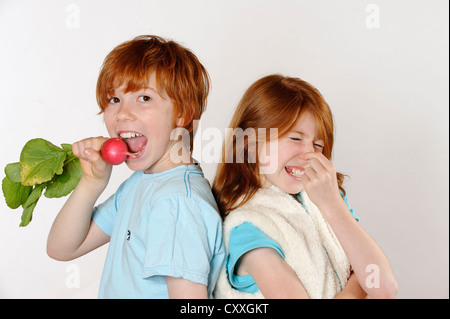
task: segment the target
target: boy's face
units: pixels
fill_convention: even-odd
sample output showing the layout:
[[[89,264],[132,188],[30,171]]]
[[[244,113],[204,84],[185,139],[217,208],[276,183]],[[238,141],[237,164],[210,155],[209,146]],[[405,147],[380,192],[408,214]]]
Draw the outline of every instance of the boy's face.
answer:
[[[148,173],[153,173],[162,172],[175,166],[170,159],[170,149],[174,142],[170,140],[170,133],[174,127],[173,118],[173,102],[163,93],[159,94],[157,90],[155,74],[153,72],[149,78],[148,86],[137,91],[124,93],[124,85],[115,89],[114,94],[109,97],[109,101],[104,113],[104,121],[110,137],[120,137],[127,143],[129,151],[134,154],[127,157],[126,163],[129,168],[136,171],[142,170]]]

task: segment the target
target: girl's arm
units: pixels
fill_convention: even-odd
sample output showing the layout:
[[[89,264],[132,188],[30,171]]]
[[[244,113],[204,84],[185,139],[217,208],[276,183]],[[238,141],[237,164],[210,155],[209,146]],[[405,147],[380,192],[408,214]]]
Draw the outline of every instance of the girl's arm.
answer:
[[[111,165],[108,165],[101,159],[99,151],[106,138],[100,137],[83,140],[74,144],[72,148],[73,154],[80,158],[80,162],[83,170],[83,175],[78,184],[55,219],[49,234],[47,244],[47,252],[49,256],[55,259],[65,261],[74,259],[108,242],[110,237],[101,230],[91,219],[91,215],[96,201],[108,183],[111,172]]]
[[[394,298],[397,293],[398,288],[396,280],[389,262],[385,254],[375,241],[370,237],[353,217],[343,199],[339,191],[336,176],[336,171],[332,163],[321,153],[316,152],[306,154],[304,158],[310,161],[311,167],[306,169],[302,182],[305,190],[309,197],[321,210],[337,237],[347,256],[361,287],[363,288],[370,298]]]
[[[322,213],[326,214],[326,218],[340,242],[347,256],[355,274],[361,286],[369,297],[377,299],[394,298],[398,289],[396,280],[389,262],[386,256],[382,250],[377,244],[364,230],[353,217],[350,213],[346,204],[342,201],[343,205],[336,204],[334,208]]]
[[[355,274],[354,275],[353,271],[348,279],[347,283],[343,290],[334,298],[336,299],[363,299],[367,298],[367,294],[361,287]]]
[[[251,275],[264,297],[268,299],[307,299],[309,296],[294,270],[293,270],[273,248],[255,248],[244,254],[240,259],[238,271],[239,276]],[[366,293],[361,288],[355,276],[352,274],[342,292],[335,297],[338,299],[361,299],[366,297]]]
[[[268,299],[307,299],[309,297],[301,282],[295,272],[273,248],[262,247],[251,250],[246,253],[240,258],[238,272],[239,276],[251,275],[257,286],[264,297]]]

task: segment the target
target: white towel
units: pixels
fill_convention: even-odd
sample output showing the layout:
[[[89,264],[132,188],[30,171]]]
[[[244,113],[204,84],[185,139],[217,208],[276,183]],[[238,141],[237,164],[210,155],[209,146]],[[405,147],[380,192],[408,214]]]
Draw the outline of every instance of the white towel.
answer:
[[[285,261],[296,273],[302,283],[310,298],[316,299],[323,298],[334,298],[344,287],[350,274],[350,264],[339,242],[330,226],[323,217],[317,206],[310,200],[305,192],[301,192],[302,204],[289,194],[273,186],[259,189],[249,201],[239,208],[233,211],[225,218],[223,232],[226,251],[228,252],[230,231],[235,227],[245,222],[249,222],[258,228],[269,237],[279,244],[285,256]],[[260,291],[252,294],[236,290],[229,283],[224,265],[221,271],[216,287],[215,298],[264,298]]]

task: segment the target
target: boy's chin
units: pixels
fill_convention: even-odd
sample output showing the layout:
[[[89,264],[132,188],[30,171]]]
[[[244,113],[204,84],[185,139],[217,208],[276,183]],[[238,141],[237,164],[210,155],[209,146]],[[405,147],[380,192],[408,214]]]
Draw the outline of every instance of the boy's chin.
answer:
[[[131,160],[129,159],[125,162],[127,166],[130,170],[137,171],[144,171],[148,169],[148,167],[141,162],[135,160]]]

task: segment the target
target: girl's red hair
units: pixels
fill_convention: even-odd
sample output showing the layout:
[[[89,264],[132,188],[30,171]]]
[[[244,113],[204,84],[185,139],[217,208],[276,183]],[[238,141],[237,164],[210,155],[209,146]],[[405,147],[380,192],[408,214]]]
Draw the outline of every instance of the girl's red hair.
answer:
[[[318,133],[318,138],[324,141],[323,154],[329,159],[331,159],[334,137],[333,117],[330,108],[318,90],[308,83],[300,79],[278,75],[270,75],[260,79],[250,86],[243,96],[238,105],[230,124],[229,128],[235,130],[239,128],[244,131],[251,127],[257,135],[257,143],[268,141],[271,137],[267,135],[263,136],[258,135],[258,128],[265,128],[267,133],[272,128],[278,128],[278,139],[284,136],[292,130],[301,116],[306,112],[310,112],[315,116]],[[249,139],[244,139],[243,163],[230,162],[230,159],[237,158],[242,150],[237,147],[239,138],[234,135],[224,142],[222,155],[213,184],[213,192],[223,218],[230,212],[247,202],[256,192],[262,186],[259,171],[257,146],[253,143],[248,143]],[[345,196],[345,191],[342,187],[344,175],[337,173],[339,187]],[[256,160],[249,161],[249,156],[256,156]]]

